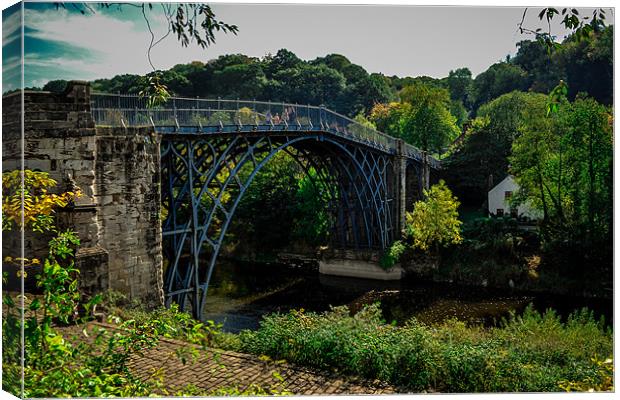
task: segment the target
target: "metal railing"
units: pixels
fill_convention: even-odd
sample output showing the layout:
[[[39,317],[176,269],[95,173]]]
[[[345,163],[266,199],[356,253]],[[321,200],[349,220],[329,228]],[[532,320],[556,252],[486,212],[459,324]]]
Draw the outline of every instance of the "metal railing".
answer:
[[[92,93],[91,98],[91,109],[96,125],[103,126],[154,126],[164,133],[208,133],[231,132],[266,131],[324,131],[392,153],[396,151],[396,139],[323,107],[287,103],[241,100],[171,97],[163,104],[151,108],[147,107],[147,99],[134,94],[126,94]],[[406,156],[422,161],[422,152],[414,146],[407,144],[405,148]],[[436,160],[429,157],[430,163],[434,166]]]

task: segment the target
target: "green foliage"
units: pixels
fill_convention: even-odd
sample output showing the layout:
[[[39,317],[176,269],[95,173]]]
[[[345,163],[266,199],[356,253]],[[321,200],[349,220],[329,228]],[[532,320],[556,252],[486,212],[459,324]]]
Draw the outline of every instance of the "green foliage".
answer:
[[[457,125],[458,119],[451,114],[451,109],[458,113],[463,121],[467,112],[460,108],[458,103],[453,103],[447,90],[430,84],[417,82],[409,86],[405,86],[399,93],[402,103],[376,104],[371,110],[369,116],[370,121],[381,131],[393,136],[401,138],[406,142],[418,147],[423,150],[435,153],[442,153],[446,145],[458,136],[460,131]]]
[[[169,308],[160,307],[153,310],[145,308],[141,303],[130,303],[124,294],[111,291],[104,295],[100,307],[111,320],[121,324],[130,321],[141,326],[150,325],[153,329],[153,333],[162,337],[180,340],[198,345],[204,349],[215,347],[235,351],[239,351],[239,343],[234,335],[227,334],[221,330],[222,326],[210,320],[202,322],[194,319],[188,313],[180,311],[177,304],[171,304]],[[198,354],[189,346],[186,353],[178,354],[184,362]]]
[[[573,382],[571,381],[559,381],[559,387],[569,392],[591,392],[614,391],[614,367],[612,358],[608,358],[603,361],[596,358],[591,359],[597,366],[599,376],[593,378],[589,377],[582,381]]]
[[[308,175],[304,175],[298,182],[298,189],[296,195],[296,202],[297,206],[295,222],[293,230],[293,236],[313,246],[323,245],[327,242],[330,223],[330,216],[327,209],[327,200],[330,189],[318,179],[318,172],[313,168],[309,168]]]
[[[61,93],[65,91],[68,82],[65,80],[59,79],[61,80],[54,80],[50,81],[43,86],[42,90],[44,91],[48,91],[57,93]]]
[[[514,141],[511,159],[512,170],[520,187],[518,200],[529,202],[543,212],[544,233],[565,239],[583,235],[589,243],[606,241],[611,230],[612,178],[612,151],[611,110],[590,98],[580,99],[572,103],[565,103],[553,108],[554,112],[546,118],[544,110],[526,110],[527,117],[520,128],[521,136]]]
[[[414,206],[414,212],[406,212],[406,218],[405,237],[410,238],[414,249],[418,249],[423,251],[438,250],[440,246],[445,246],[451,244],[457,244],[461,242],[460,227],[462,223],[458,218],[458,210],[459,202],[442,180],[437,185],[433,185],[430,189],[424,192],[425,200],[416,202]]]
[[[281,152],[272,157],[255,176],[240,202],[231,225],[228,238],[238,256],[247,251],[251,254],[259,252],[264,257],[289,246],[309,246],[314,247],[326,244],[331,218],[327,208],[327,204],[333,190],[325,185],[316,170],[312,167],[306,172],[287,152]],[[244,181],[251,172],[253,165],[249,162],[239,171]],[[279,229],[272,229],[275,225]]]
[[[519,134],[519,130],[526,118],[530,118],[535,115],[540,118],[545,115],[535,114],[527,110],[544,110],[547,103],[547,97],[541,94],[531,93],[526,93],[515,91],[501,96],[494,100],[482,106],[478,111],[478,117],[471,122],[463,139],[454,145],[444,164],[446,172],[445,178],[459,198],[465,202],[480,207],[487,198],[487,192],[508,174],[508,159],[510,155],[513,141]]]
[[[241,200],[232,223],[230,231],[235,237],[230,237],[244,246],[265,251],[282,248],[289,243],[295,223],[298,177],[301,173],[298,166],[292,158],[284,152],[280,152],[267,163],[255,177]],[[249,162],[241,171],[242,178],[249,174],[253,165]],[[275,225],[278,229],[272,229]]]
[[[394,137],[401,137],[401,121],[408,112],[409,114],[411,107],[409,103],[403,103],[391,102],[387,104],[378,104],[374,105],[370,112],[369,119],[377,128],[378,130]]]
[[[403,255],[407,248],[406,244],[401,241],[395,241],[382,256],[379,263],[382,268],[388,270],[394,266],[400,259],[402,255]]]
[[[399,136],[409,143],[425,151],[441,154],[446,146],[459,135],[459,130],[456,124],[457,120],[450,112],[451,106],[449,92],[445,89],[436,88],[429,85],[417,84],[403,88],[400,93],[401,100],[411,105],[411,107],[400,120],[401,132]]]
[[[147,77],[147,85],[138,93],[140,97],[144,97],[147,98],[147,107],[154,108],[162,105],[166,103],[171,96],[166,85],[161,81],[161,73],[157,72]]]
[[[79,189],[58,194],[50,193],[56,185],[56,181],[50,178],[48,173],[29,170],[15,170],[2,173],[2,231],[12,230],[14,226],[18,228],[40,233],[47,232],[55,232],[54,219],[55,209],[65,207],[72,201],[79,197],[81,193]]]
[[[504,94],[517,90],[521,91],[527,89],[527,73],[520,67],[508,62],[499,62],[491,66],[485,71],[476,76],[473,83],[473,90],[475,99],[474,106],[474,110],[482,105]]]
[[[373,304],[351,317],[346,307],[337,307],[323,314],[292,311],[287,314],[273,314],[266,317],[257,332],[246,332],[241,336],[244,351],[251,352],[331,371],[335,370],[372,379],[380,379],[413,391],[472,392],[555,391],[562,390],[565,381],[602,385],[608,375],[601,376],[598,365],[592,361],[592,357],[606,357],[612,354],[613,345],[611,332],[603,327],[603,322],[594,320],[590,312],[584,311],[574,314],[563,324],[552,310],[542,315],[528,308],[522,316],[513,316],[500,327],[487,329],[476,326],[468,327],[461,322],[451,321],[435,326],[427,326],[412,320],[400,328],[382,322],[379,306]]]
[[[473,99],[472,87],[473,83],[472,74],[468,68],[460,68],[455,70],[451,70],[447,78],[447,82],[450,94],[451,100],[458,102],[469,108]]]
[[[547,106],[547,117],[552,113],[557,113],[559,109],[560,104],[567,98],[568,89],[564,81],[560,80],[560,83],[550,92],[549,96],[549,100]]]

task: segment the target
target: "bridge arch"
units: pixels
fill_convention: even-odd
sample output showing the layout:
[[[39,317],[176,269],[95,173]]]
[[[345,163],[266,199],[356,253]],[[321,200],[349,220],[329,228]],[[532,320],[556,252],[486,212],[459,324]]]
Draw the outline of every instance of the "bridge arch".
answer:
[[[169,212],[163,224],[169,263],[164,281],[167,305],[173,301],[184,307],[189,303],[195,316],[201,317],[211,276],[226,233],[241,200],[257,174],[277,154],[283,151],[296,154],[295,160],[303,166],[300,156],[321,169],[324,178],[326,174],[335,179],[341,203],[340,209],[351,213],[347,217],[349,232],[341,232],[341,245],[345,247],[385,248],[391,235],[391,215],[387,205],[389,156],[376,153],[359,145],[352,146],[325,134],[301,134],[295,133],[270,136],[234,136],[221,135],[197,145],[196,138],[170,137],[162,142],[162,167],[169,169],[161,175],[169,177],[168,182],[162,182],[162,202]],[[201,264],[200,255],[206,243],[211,250],[206,267]],[[250,173],[242,183],[239,173],[248,162],[253,166]],[[188,204],[191,209],[179,211],[180,204]],[[233,197],[223,201],[233,188]],[[210,209],[204,207],[205,198]],[[181,257],[185,253],[190,254],[187,258]]]

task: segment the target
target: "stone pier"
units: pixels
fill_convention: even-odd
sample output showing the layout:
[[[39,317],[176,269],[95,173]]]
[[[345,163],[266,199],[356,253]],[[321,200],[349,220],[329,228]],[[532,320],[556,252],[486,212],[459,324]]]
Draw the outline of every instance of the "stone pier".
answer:
[[[80,284],[83,291],[92,293],[108,289],[118,291],[149,306],[163,304],[161,208],[160,201],[160,141],[153,128],[115,128],[95,127],[90,108],[90,88],[87,82],[69,82],[66,92],[60,94],[38,91],[23,91],[24,111],[23,139],[21,129],[21,110],[22,92],[14,93],[3,97],[3,171],[21,169],[21,155],[23,149],[24,169],[48,172],[58,183],[56,191],[65,191],[77,186],[83,194],[75,203],[57,213],[57,225],[62,229],[71,229],[77,232],[81,241],[75,262],[80,271]],[[49,235],[27,233],[25,237],[25,257],[45,258]],[[3,254],[7,255],[19,252],[20,238],[16,232],[3,233]]]
[[[379,263],[382,253],[378,251],[366,250],[352,250],[332,249],[321,255],[319,262],[319,273],[326,275],[349,277],[378,280],[400,280],[404,275],[404,269],[398,264],[387,270],[383,269]]]

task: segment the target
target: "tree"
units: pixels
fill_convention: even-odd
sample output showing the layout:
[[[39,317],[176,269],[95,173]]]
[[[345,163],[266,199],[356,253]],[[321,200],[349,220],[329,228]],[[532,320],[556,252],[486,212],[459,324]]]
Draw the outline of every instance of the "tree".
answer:
[[[556,239],[580,238],[590,242],[607,240],[611,231],[612,221],[612,154],[611,111],[591,98],[578,98],[573,104],[565,100],[557,110],[548,116],[541,110],[526,110],[528,116],[520,128],[521,134],[515,141],[510,159],[511,169],[521,187],[516,201],[527,201],[543,211],[543,227],[548,237]]]
[[[488,190],[508,174],[508,158],[511,153],[512,143],[519,134],[519,128],[524,122],[527,117],[523,114],[527,110],[537,110],[544,115],[546,109],[547,99],[545,95],[533,93],[525,93],[516,91],[501,96],[485,105],[481,106],[478,112],[478,117],[471,122],[463,138],[453,145],[444,164],[444,176],[457,195],[466,203],[471,205],[480,206],[486,201]]]
[[[227,66],[220,70],[214,70],[212,77],[212,90],[222,97],[232,99],[240,98],[249,99],[264,99],[263,95],[267,79],[259,63],[245,63],[243,64],[236,64]]]
[[[92,82],[92,86],[93,90],[101,91],[109,93],[137,93],[144,88],[143,77],[139,75],[129,74],[124,74],[120,75],[117,75],[110,79],[98,79]]]
[[[328,239],[330,220],[330,216],[328,212],[328,205],[325,197],[330,188],[323,182],[319,178],[317,171],[311,167],[308,171],[298,182],[298,187],[296,195],[296,214],[294,227],[293,231],[294,237],[301,240],[305,243],[314,246],[325,245]]]
[[[380,131],[394,137],[401,137],[401,120],[405,114],[410,113],[411,105],[407,103],[391,102],[387,104],[375,104],[371,110],[369,117],[369,119],[376,127]]]
[[[459,244],[462,240],[460,232],[460,227],[462,223],[458,218],[458,211],[459,201],[453,194],[442,179],[438,184],[432,186],[429,190],[425,190],[425,200],[419,201],[415,203],[413,212],[406,212],[406,219],[405,236],[413,241],[412,248],[424,251],[433,251],[437,253],[440,247],[446,246],[450,244]]]
[[[469,115],[468,111],[460,100],[451,100],[449,110],[451,115],[454,116],[457,127],[461,130],[464,124],[468,119]]]
[[[272,250],[282,248],[289,244],[294,224],[299,168],[291,156],[284,152],[280,152],[269,161],[255,177],[243,196],[235,213],[229,233],[242,245],[244,250],[267,254]],[[246,163],[240,172],[243,182],[255,166],[251,163]]]
[[[515,139],[512,145],[512,154],[510,158],[511,166],[511,171],[514,175],[519,186],[518,196],[521,203],[528,199],[531,205],[543,211],[543,222],[548,222],[550,216],[558,217],[563,220],[564,216],[561,183],[562,170],[558,163],[561,152],[561,142],[553,125],[553,118],[546,118],[546,109],[540,106],[535,108],[528,107],[523,110],[523,120],[519,127],[520,136]],[[555,184],[551,184],[557,173],[560,180]]]
[[[278,71],[288,69],[295,69],[302,65],[304,62],[291,51],[286,49],[279,49],[275,56],[268,55],[263,59],[263,63],[265,66],[265,73],[270,80]]]
[[[543,93],[548,93],[557,85],[558,81],[565,78],[563,68],[557,61],[557,57],[553,57],[547,50],[544,44],[537,41],[524,40],[517,43],[518,50],[511,62],[522,69],[527,72],[527,81],[526,86],[532,91]]]
[[[521,67],[505,62],[501,62],[492,65],[484,72],[480,74],[474,79],[473,86],[474,99],[473,110],[475,111],[483,104],[506,93],[516,90],[522,91],[527,89],[527,74]]]
[[[456,118],[449,112],[450,104],[449,92],[445,89],[440,89],[424,84],[416,84],[404,88],[400,93],[401,100],[412,106],[401,118],[401,132],[400,137],[423,150],[434,153],[442,153],[446,145],[456,138],[460,131],[456,125]]]
[[[288,101],[303,104],[324,105],[333,109],[345,88],[345,78],[341,73],[324,65],[312,66],[314,65],[304,65],[297,69],[287,69],[278,71],[273,77],[281,83],[282,95]]]
[[[47,91],[49,91],[59,93],[63,92],[66,88],[67,84],[67,80],[54,80],[50,81],[43,86],[42,90]]]
[[[543,93],[548,93],[562,80],[568,83],[569,89],[568,98],[572,101],[579,92],[586,92],[600,103],[612,105],[613,97],[612,89],[613,71],[613,25],[589,33],[579,38],[572,35],[566,38],[553,52],[549,52],[545,44],[538,41],[525,40],[517,43],[519,49],[516,56],[510,62],[520,67],[527,72],[527,87],[532,91]]]
[[[447,82],[451,99],[454,101],[460,101],[465,108],[470,109],[472,98],[472,90],[473,80],[471,71],[467,68],[460,68],[455,70],[451,70],[447,78]]]
[[[563,42],[562,47],[552,55],[554,62],[562,68],[563,78],[568,84],[568,97],[571,101],[575,99],[578,93],[585,92],[601,103],[609,105],[613,104],[613,39],[614,29],[613,25],[598,31],[594,31],[579,40],[571,36]]]
[[[330,54],[324,57],[318,57],[310,63],[313,65],[325,65],[342,73],[346,76],[345,70],[353,64],[345,56],[338,54]]]
[[[561,11],[562,19],[561,23],[564,27],[572,32],[572,36],[579,40],[605,27],[606,10],[602,8],[595,8],[592,12],[591,16],[581,16],[579,11],[575,8],[563,8]],[[560,11],[552,7],[541,9],[538,15],[540,21],[546,20],[547,31],[541,28],[533,29],[524,26],[525,19],[529,9],[525,7],[520,23],[518,23],[518,28],[521,34],[534,35],[537,41],[544,45],[549,53],[562,47],[560,43],[556,42],[557,37],[552,32],[552,21],[556,15],[560,17]]]

